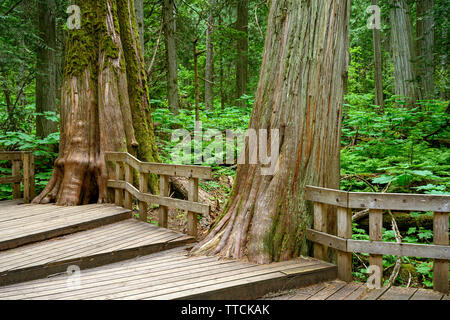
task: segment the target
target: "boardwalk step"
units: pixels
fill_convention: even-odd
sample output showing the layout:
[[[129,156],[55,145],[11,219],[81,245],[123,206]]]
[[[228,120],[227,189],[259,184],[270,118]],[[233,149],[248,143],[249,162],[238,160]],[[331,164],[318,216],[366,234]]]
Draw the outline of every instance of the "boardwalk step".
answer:
[[[0,251],[18,247],[35,242],[42,241],[61,236],[95,228],[131,218],[130,210],[108,204],[96,204],[72,207],[63,207],[50,204],[44,205],[18,205],[12,202],[0,203]]]
[[[44,241],[5,251],[0,252],[0,286],[43,278],[56,274],[66,272],[68,267],[74,265],[81,269],[92,268],[149,254],[183,245],[195,240],[191,237],[133,219],[129,219],[120,222],[50,240]]]
[[[0,299],[61,299],[70,300],[85,299],[89,300],[110,299],[120,300],[137,299],[254,299],[274,291],[290,289],[333,279],[337,276],[336,266],[313,259],[296,259],[284,262],[265,265],[259,265],[233,260],[224,260],[209,256],[188,256],[184,246],[134,259],[83,271],[79,275],[79,283],[75,285],[68,284],[69,276],[64,274],[55,277],[16,284],[0,288]]]

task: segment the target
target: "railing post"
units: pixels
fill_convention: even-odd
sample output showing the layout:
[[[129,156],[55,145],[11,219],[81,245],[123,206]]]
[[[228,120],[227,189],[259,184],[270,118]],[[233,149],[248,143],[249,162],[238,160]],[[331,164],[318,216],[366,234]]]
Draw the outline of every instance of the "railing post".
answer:
[[[369,209],[369,237],[370,241],[383,241],[382,235],[383,219],[383,211],[381,210]],[[383,255],[379,255],[371,254],[369,260],[370,265],[379,267],[380,282],[379,285],[382,286],[381,280],[383,275]]]
[[[139,173],[139,191],[142,193],[147,193],[148,191],[148,173]],[[147,222],[148,206],[146,202],[144,201],[140,201],[139,204],[139,216],[141,221]]]
[[[337,232],[339,237],[347,239],[351,239],[352,235],[352,219],[351,210],[347,208],[341,207],[337,207]],[[347,282],[351,282],[353,278],[352,277],[352,252],[337,251],[338,277],[339,279]]]
[[[449,236],[448,232],[449,228],[449,217],[448,213],[444,212],[434,212],[434,221],[433,225],[434,243],[436,245],[449,245]],[[449,292],[449,273],[448,269],[449,265],[449,260],[434,259],[433,276],[434,286],[434,290],[445,293]]]
[[[326,204],[321,203],[317,202],[314,202],[314,229],[323,232],[327,233],[327,208]],[[314,257],[317,259],[327,261],[327,247],[318,243],[314,243]]]
[[[161,175],[160,178],[160,187],[159,185],[160,191],[160,196],[167,197],[169,197],[169,176],[165,175]],[[168,208],[169,207],[160,205],[159,212],[159,226],[162,227],[167,228],[168,226]]]
[[[130,184],[133,184],[133,169],[130,165],[125,162],[124,164],[125,176],[125,181]],[[125,192],[125,197],[124,206],[127,210],[128,209],[132,210],[132,195],[130,192],[126,191]]]
[[[15,177],[20,176],[20,160],[12,160],[12,177]],[[20,193],[20,181],[18,182],[13,183],[12,187],[12,191],[13,199],[18,199],[21,197]]]
[[[34,186],[34,155],[30,152],[25,152],[27,153],[23,153],[22,157],[23,167],[23,183],[24,193],[23,197],[25,203],[30,203],[34,196],[35,189]]]
[[[122,162],[117,161],[115,164],[115,179],[116,181],[120,181],[124,180],[124,171]],[[116,187],[115,192],[115,204],[122,207],[124,205],[123,198],[123,190],[121,189],[117,189]]]
[[[193,202],[197,202],[198,200],[198,183],[199,179],[197,178],[191,178],[193,177],[189,178],[188,200]],[[197,238],[197,213],[189,211],[188,212],[188,225],[187,227],[188,231],[188,235],[193,236],[191,237]]]

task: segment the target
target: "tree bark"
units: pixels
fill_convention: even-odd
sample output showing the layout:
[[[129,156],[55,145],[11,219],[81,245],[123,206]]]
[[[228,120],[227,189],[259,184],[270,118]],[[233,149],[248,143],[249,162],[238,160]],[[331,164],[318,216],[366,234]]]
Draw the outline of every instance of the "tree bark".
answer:
[[[416,66],[417,61],[416,57],[414,40],[412,32],[412,26],[409,6],[405,0],[390,0],[391,6],[390,14],[391,28],[391,44],[395,75],[395,94],[406,98],[406,105],[410,107],[414,106],[415,102],[422,98],[418,82]]]
[[[417,2],[417,18],[416,25],[417,47],[417,54],[420,67],[418,71],[424,97],[428,99],[432,98],[434,94],[434,56],[433,52],[434,48],[434,19],[433,12],[434,0],[421,0]]]
[[[380,30],[374,27],[373,32],[373,37],[374,59],[374,69],[375,91],[375,105],[377,105],[384,109],[383,80],[382,65],[381,37]],[[372,5],[378,6],[378,0],[372,0]]]
[[[56,22],[55,24],[56,5],[54,0],[38,0],[38,23],[39,35],[44,45],[38,46],[37,53],[36,88],[36,110],[38,113],[51,112],[56,112],[56,68],[57,64],[56,55]],[[38,137],[44,138],[58,130],[56,122],[48,120],[43,116],[36,116],[36,133]]]
[[[144,28],[144,7],[143,0],[134,0],[137,26],[139,33],[140,45],[144,55],[144,33],[145,35]]]
[[[165,40],[166,52],[167,76],[167,82],[168,100],[169,108],[174,114],[178,114],[179,105],[178,86],[178,76],[177,72],[178,70],[176,46],[176,40],[175,36],[176,32],[176,21],[173,13],[175,9],[175,5],[174,0],[164,0],[163,5],[163,19]]]
[[[236,73],[236,99],[240,98],[245,94],[247,89],[248,71],[248,0],[239,0],[237,6],[237,13],[236,30],[241,32],[237,41]],[[243,106],[244,105],[241,101],[240,105]]]
[[[214,22],[213,9],[215,4],[215,0],[209,0],[210,9],[209,10],[209,15],[207,21],[206,46],[206,52],[205,75],[205,105],[207,109],[213,109],[213,101],[214,97],[213,93],[214,71],[214,48],[212,40],[212,35],[214,31]]]
[[[104,151],[127,151],[134,154],[144,161],[159,161],[153,133],[153,126],[149,118],[150,110],[147,83],[136,23],[133,0],[78,0],[74,3],[81,8],[81,29],[69,30],[66,45],[66,53],[61,102],[61,135],[59,153],[51,179],[40,195],[33,200],[34,203],[46,203],[55,201],[59,205],[74,205],[107,201],[107,185],[108,175],[107,166],[104,159]],[[158,190],[156,177],[152,177],[150,184],[151,190]]]
[[[265,263],[289,259],[308,252],[308,246],[305,237],[305,229],[311,226],[313,219],[312,207],[305,199],[305,184],[339,189],[340,147],[343,95],[347,77],[349,57],[349,23],[350,1],[335,0],[295,1],[280,0],[271,2],[264,53],[259,83],[249,127],[255,129],[278,129],[280,133],[279,158],[270,160],[277,165],[272,176],[260,174],[264,166],[260,164],[240,164],[230,198],[223,213],[206,238],[194,248],[193,254],[207,253],[232,258],[246,258],[252,262]],[[335,230],[335,221],[330,219],[328,230]],[[249,146],[248,139],[244,145]]]

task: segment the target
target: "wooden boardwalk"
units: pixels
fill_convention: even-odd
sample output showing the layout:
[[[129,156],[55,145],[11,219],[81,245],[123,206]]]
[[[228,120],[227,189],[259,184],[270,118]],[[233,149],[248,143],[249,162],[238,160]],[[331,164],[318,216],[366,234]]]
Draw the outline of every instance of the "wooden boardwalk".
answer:
[[[269,292],[294,288],[322,281],[334,279],[337,273],[336,266],[313,259],[297,259],[285,262],[266,265],[258,265],[230,260],[220,260],[215,257],[200,256],[196,257],[189,257],[185,247],[170,250],[126,261],[92,269],[81,271],[79,278],[79,286],[73,286],[69,275],[63,274],[55,277],[0,287],[0,299],[65,299],[72,300],[85,299],[89,300],[112,299],[127,300],[144,299],[253,299],[258,298]]]
[[[65,272],[68,266],[76,265],[82,269],[95,267],[176,247],[195,241],[192,237],[188,236],[133,219],[122,221],[94,229],[24,246],[14,249],[0,252],[0,286],[42,278],[56,273]]]
[[[365,284],[356,282],[348,283],[338,280],[320,283],[287,292],[281,292],[267,295],[263,300],[449,300],[450,296],[432,290],[420,289],[416,288],[388,287],[373,290],[369,290]]]
[[[110,204],[95,204],[73,207],[65,207],[57,206],[52,204],[42,205],[20,204],[20,200],[14,200],[0,203],[0,251],[15,248],[26,244],[49,239],[60,236],[105,225],[130,218],[130,210]]]

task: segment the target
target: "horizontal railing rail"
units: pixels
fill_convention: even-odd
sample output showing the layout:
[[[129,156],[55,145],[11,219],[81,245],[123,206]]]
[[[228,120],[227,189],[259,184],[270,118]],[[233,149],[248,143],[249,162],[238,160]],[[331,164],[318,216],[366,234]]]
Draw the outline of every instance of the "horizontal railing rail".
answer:
[[[17,199],[21,198],[21,191],[20,184],[23,183],[23,199],[25,203],[30,203],[34,196],[35,190],[34,156],[32,152],[24,151],[8,152],[4,151],[0,151],[0,160],[7,161],[11,161],[12,165],[11,176],[5,177],[0,177],[0,184],[12,184],[12,193],[13,199]]]
[[[196,166],[188,165],[178,165],[157,163],[143,162],[128,153],[118,152],[105,152],[105,160],[114,164],[115,169],[114,178],[108,181],[108,187],[114,189],[115,204],[132,210],[132,199],[135,198],[139,204],[139,216],[142,221],[147,221],[148,204],[150,203],[159,205],[159,226],[167,228],[168,224],[168,208],[173,208],[187,211],[187,216],[188,222],[187,229],[187,233],[193,237],[197,237],[197,214],[208,214],[210,210],[209,206],[198,202],[198,187],[199,179],[212,179],[212,171],[211,167]],[[189,179],[188,201],[169,197],[169,179],[171,176],[178,177],[184,177]],[[149,174],[155,174],[159,176],[160,182],[159,188],[161,193],[158,195],[148,193],[148,184]],[[133,183],[133,170],[136,170],[139,176],[139,188],[135,187]]]
[[[434,259],[434,290],[448,293],[449,287],[449,278],[448,265],[450,257],[449,236],[449,209],[450,196],[440,195],[432,195],[348,192],[331,189],[306,186],[306,199],[314,202],[314,229],[307,229],[306,238],[314,243],[314,257],[323,260],[327,259],[327,248],[332,248],[337,250],[338,277],[345,281],[352,281],[352,253],[370,253],[370,265],[377,265],[382,275],[383,267],[382,255],[411,256]],[[420,211],[434,211],[433,229],[434,233],[434,244],[418,244],[383,242],[382,238],[383,216],[383,210]],[[369,241],[352,239],[352,214],[351,209],[369,209]],[[337,235],[327,234],[327,205],[337,206]]]

